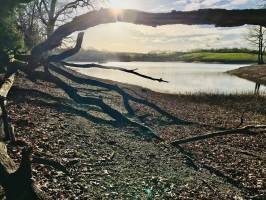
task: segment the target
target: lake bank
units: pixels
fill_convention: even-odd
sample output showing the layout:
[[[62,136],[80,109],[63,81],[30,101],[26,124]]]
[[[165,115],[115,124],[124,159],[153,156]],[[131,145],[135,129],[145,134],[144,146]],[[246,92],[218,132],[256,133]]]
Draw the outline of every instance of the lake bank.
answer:
[[[184,155],[181,151],[166,144],[171,141],[227,128],[234,128],[239,125],[242,117],[245,124],[266,124],[265,97],[249,95],[174,95],[158,93],[147,89],[106,80],[86,76],[67,69],[74,75],[66,78],[51,70],[52,74],[56,76],[79,92],[82,97],[99,97],[109,106],[134,120],[144,123],[157,132],[159,136],[168,142],[149,141],[145,140],[145,132],[137,127],[131,125],[117,126],[105,122],[111,119],[100,109],[89,103],[85,104],[74,100],[55,84],[38,79],[33,82],[28,80],[23,74],[19,75],[15,85],[10,94],[8,109],[19,139],[23,139],[34,146],[34,152],[44,156],[55,158],[67,166],[70,177],[55,171],[48,167],[34,165],[33,177],[42,188],[55,199],[66,199],[76,197],[80,199],[146,199],[150,194],[155,199],[248,199],[248,196],[265,195],[264,168],[265,170],[265,134],[251,136],[237,135],[229,135],[182,145],[185,151],[190,152],[190,157],[200,169],[195,169],[188,156]],[[214,175],[203,166],[211,166],[227,176],[225,179]],[[130,98],[129,104],[134,112],[130,114],[120,89],[127,93]],[[17,147],[9,146],[9,150],[14,153],[13,157],[17,158]],[[95,123],[95,117],[102,119]],[[237,184],[230,183],[230,180],[235,180]],[[87,81],[80,84],[79,80]],[[176,120],[169,119],[169,115]],[[119,87],[110,87],[115,84]],[[186,126],[183,122],[189,122]]]
[[[245,79],[250,80],[254,82],[259,83],[265,85],[266,85],[266,66],[265,64],[263,65],[254,65],[242,67],[234,70],[228,71],[229,74],[232,74]]]

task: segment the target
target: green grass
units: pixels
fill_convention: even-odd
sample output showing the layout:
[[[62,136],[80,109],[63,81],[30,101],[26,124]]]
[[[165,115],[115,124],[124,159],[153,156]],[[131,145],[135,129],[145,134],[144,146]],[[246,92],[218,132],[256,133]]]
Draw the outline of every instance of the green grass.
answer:
[[[170,61],[193,62],[202,62],[233,63],[243,63],[248,64],[257,62],[257,55],[256,51],[236,49],[217,49],[215,50],[200,50],[188,52],[162,52],[140,53],[122,53],[95,51],[91,50],[89,51],[85,51],[81,52],[73,57],[71,58],[77,61],[90,61],[95,62],[95,61],[99,62],[114,61],[146,61],[157,62]],[[266,61],[266,54],[265,59]]]
[[[180,56],[178,56],[178,59],[185,61],[189,61],[208,62],[220,62],[237,63],[244,62],[242,63],[256,62],[257,60],[257,56],[256,54],[248,53],[222,53],[204,52],[197,52],[195,53],[186,53]]]

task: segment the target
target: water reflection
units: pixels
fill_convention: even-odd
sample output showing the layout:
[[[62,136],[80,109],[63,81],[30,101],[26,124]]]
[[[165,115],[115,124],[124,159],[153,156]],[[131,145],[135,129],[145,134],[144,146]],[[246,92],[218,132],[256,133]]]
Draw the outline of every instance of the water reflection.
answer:
[[[161,92],[170,93],[193,93],[197,92],[214,93],[224,93],[228,94],[233,93],[253,93],[255,87],[255,93],[266,91],[266,87],[257,85],[253,82],[225,73],[227,71],[241,67],[242,65],[215,64],[195,63],[164,62],[163,62],[111,62],[104,65],[122,67],[130,69],[138,68],[140,73],[143,73],[158,78],[162,78],[170,83],[160,83],[138,77],[118,71],[98,69],[83,69],[77,68],[76,70],[87,75],[131,84],[137,85]]]

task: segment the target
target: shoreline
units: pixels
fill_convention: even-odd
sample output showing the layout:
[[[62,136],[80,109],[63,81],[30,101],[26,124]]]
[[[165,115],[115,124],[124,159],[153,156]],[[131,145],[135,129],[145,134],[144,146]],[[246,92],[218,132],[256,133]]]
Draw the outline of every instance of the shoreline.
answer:
[[[127,63],[136,62],[153,62],[157,63],[161,62],[172,63],[192,63],[209,64],[226,64],[237,65],[241,64],[250,65],[254,64],[254,62],[247,61],[239,62],[232,62],[214,61],[188,61],[182,60],[178,61],[170,61],[172,60],[166,61],[160,61],[156,60],[152,61],[136,60],[128,61],[114,60],[100,61],[92,60],[94,61],[80,60],[66,60],[69,62],[76,63],[74,62],[91,63],[98,63],[103,64],[111,62],[129,62]]]
[[[266,64],[262,65],[252,65],[243,67],[233,70],[226,72],[228,73],[239,77],[242,78],[249,80],[253,82],[261,84],[266,85]]]
[[[40,80],[33,82],[28,80],[24,75],[20,74],[10,95],[8,109],[18,137],[34,145],[35,153],[57,159],[69,168],[71,176],[60,175],[54,176],[57,172],[45,166],[34,166],[34,177],[41,188],[56,199],[68,199],[76,196],[86,199],[132,199],[136,198],[147,199],[147,193],[143,190],[152,188],[155,199],[200,199],[227,199],[240,198],[249,199],[244,195],[264,195],[264,181],[262,186],[255,184],[265,176],[261,170],[265,168],[265,163],[260,161],[265,159],[265,150],[266,134],[255,136],[229,135],[182,145],[185,150],[193,155],[194,161],[197,166],[205,165],[213,166],[222,173],[244,184],[247,188],[239,187],[218,176],[214,176],[210,171],[203,169],[196,170],[189,164],[189,160],[177,148],[171,148],[163,143],[145,140],[143,131],[133,126],[118,127],[99,122],[95,123],[92,116],[107,120],[111,120],[108,116],[89,102],[85,104],[77,103],[55,84]],[[266,124],[266,98],[252,95],[241,96],[235,95],[226,96],[220,95],[181,95],[163,94],[136,86],[90,77],[72,70],[66,69],[77,78],[64,78],[54,72],[63,81],[67,83],[85,97],[98,97],[114,109],[148,126],[155,131],[167,142],[215,131],[225,128],[229,129],[239,126],[241,116],[244,112],[244,125],[251,124]],[[123,98],[117,90],[109,89],[110,85],[118,85],[125,92],[134,98],[130,99],[129,104],[135,114],[129,114]],[[17,147],[8,146],[14,158],[19,158]],[[74,80],[90,80],[85,84],[79,84]],[[192,125],[182,125],[181,121],[190,122]],[[168,116],[172,116],[177,121],[171,121]],[[215,191],[208,186],[215,187]],[[76,165],[67,165],[74,162]],[[253,176],[249,179],[250,172]]]

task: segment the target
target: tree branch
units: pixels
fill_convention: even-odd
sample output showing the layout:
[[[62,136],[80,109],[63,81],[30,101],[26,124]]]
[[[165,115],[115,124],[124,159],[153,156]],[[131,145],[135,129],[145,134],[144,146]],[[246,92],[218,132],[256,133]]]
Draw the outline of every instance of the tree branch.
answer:
[[[46,0],[41,0],[39,6],[40,4],[40,9],[42,6],[43,5],[46,12],[49,13],[49,11],[48,7],[47,2],[44,1]]]
[[[61,64],[66,65],[71,67],[84,68],[96,68],[105,69],[116,70],[128,73],[133,74],[140,77],[144,77],[143,78],[155,81],[168,83],[168,81],[166,81],[161,78],[155,78],[139,73],[135,71],[138,69],[127,69],[119,67],[107,66],[105,66],[97,64],[77,64],[65,62],[61,62]]]
[[[151,26],[155,27],[155,26],[176,24],[199,25],[205,24],[214,25],[218,27],[226,27],[241,26],[246,24],[255,25],[261,25],[266,26],[266,9],[233,10],[215,9],[206,9],[194,11],[174,11],[167,13],[151,13],[134,10],[123,9],[119,10],[109,9],[103,9],[96,11],[92,11],[74,18],[72,21],[61,26],[44,42],[37,46],[32,50],[32,56],[39,60],[43,53],[52,49],[60,45],[63,38],[67,36],[76,31],[81,31],[98,25],[103,24],[118,22],[124,22],[144,25]]]
[[[60,54],[56,55],[51,55],[53,56],[48,57],[48,62],[58,62],[63,60],[74,55],[75,54],[80,50],[83,40],[84,34],[84,32],[80,32],[78,35],[77,40],[75,47],[64,52]]]
[[[67,10],[72,8],[74,9],[75,7],[76,9],[80,2],[83,3],[80,7],[83,7],[91,5],[90,2],[90,0],[76,0],[72,2],[70,2],[67,4],[55,14],[54,19],[56,19],[56,21],[61,14],[62,14]]]
[[[172,142],[170,143],[174,146],[176,146],[178,145],[187,143],[192,142],[208,139],[215,137],[223,136],[227,135],[236,134],[253,134],[255,133],[250,130],[254,129],[252,130],[262,129],[266,129],[266,125],[253,125],[255,126],[248,125],[250,126],[241,127],[243,128],[238,128],[230,130],[220,131],[207,134],[193,137],[183,139]]]

